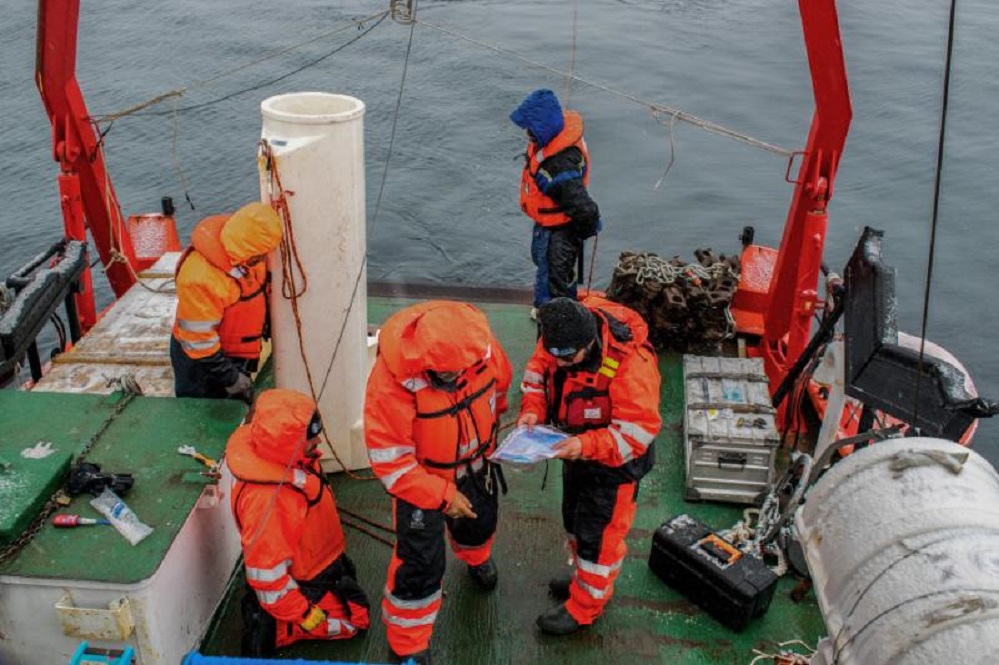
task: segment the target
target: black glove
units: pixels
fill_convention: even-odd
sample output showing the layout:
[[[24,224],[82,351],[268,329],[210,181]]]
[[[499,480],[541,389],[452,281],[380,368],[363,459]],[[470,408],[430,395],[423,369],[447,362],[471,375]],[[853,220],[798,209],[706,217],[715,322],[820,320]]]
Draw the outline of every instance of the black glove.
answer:
[[[602,231],[603,227],[602,218],[596,216],[595,220],[591,218],[584,221],[579,221],[573,224],[573,230],[579,239],[585,240],[598,234]]]
[[[110,488],[114,493],[121,495],[132,487],[134,480],[131,474],[122,474],[102,472],[100,466],[93,463],[82,462],[71,468],[68,485],[71,494],[76,495],[84,492],[88,492],[95,496],[101,494],[105,488]]]
[[[225,388],[227,397],[235,399],[240,399],[248,404],[252,404],[254,396],[254,385],[252,380],[249,375],[240,372],[235,382]]]

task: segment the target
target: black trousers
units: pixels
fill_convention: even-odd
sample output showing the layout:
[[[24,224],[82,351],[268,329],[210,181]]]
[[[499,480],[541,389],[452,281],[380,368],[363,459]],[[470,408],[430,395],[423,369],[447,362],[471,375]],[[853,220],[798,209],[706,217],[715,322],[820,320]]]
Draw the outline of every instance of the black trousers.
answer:
[[[220,399],[224,399],[228,397],[224,386],[214,379],[211,373],[207,371],[202,363],[187,356],[176,339],[171,335],[170,350],[171,365],[173,369],[175,382],[175,396],[180,397],[194,397]],[[242,373],[249,374],[257,369],[258,360],[228,358]]]
[[[566,604],[567,611],[581,624],[590,624],[600,615],[613,594],[613,584],[619,573],[627,551],[625,539],[634,519],[639,485],[638,481],[632,480],[621,482],[621,478],[578,462],[565,462],[563,468],[563,496],[562,509],[564,526],[572,544],[576,568],[570,588],[570,596]]]
[[[582,277],[576,274],[579,257],[583,249],[584,241],[580,239],[569,223],[560,227],[550,228],[535,225],[531,248],[532,260],[537,267],[534,294],[534,306],[539,307],[554,298],[563,297],[575,298],[577,294],[577,281]]]
[[[435,619],[442,603],[441,584],[445,570],[445,531],[450,535],[451,547],[459,559],[470,565],[479,565],[489,558],[498,518],[498,482],[487,480],[489,464],[485,472],[465,475],[457,480],[457,489],[468,498],[478,518],[453,519],[446,517],[442,511],[421,509],[403,500],[393,499],[395,513],[396,543],[389,569],[382,609],[382,619],[386,626],[389,645],[396,654],[407,655],[428,649]]]

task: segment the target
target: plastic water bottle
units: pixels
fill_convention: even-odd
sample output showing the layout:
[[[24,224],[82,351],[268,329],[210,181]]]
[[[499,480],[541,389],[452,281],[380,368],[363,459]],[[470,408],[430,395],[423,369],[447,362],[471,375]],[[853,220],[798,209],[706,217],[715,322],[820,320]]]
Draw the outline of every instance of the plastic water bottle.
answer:
[[[90,501],[91,505],[107,518],[120,534],[121,533],[134,547],[153,531],[151,527],[143,523],[129,507],[113,492],[106,487],[102,493]]]

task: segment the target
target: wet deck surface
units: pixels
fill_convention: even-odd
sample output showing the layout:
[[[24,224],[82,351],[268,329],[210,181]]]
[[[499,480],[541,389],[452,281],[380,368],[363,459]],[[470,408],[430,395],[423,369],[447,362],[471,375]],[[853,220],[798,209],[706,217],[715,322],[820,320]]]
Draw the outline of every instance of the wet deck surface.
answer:
[[[465,574],[464,566],[450,554],[444,584],[445,601],[436,623],[432,647],[435,663],[563,663],[604,665],[643,662],[706,664],[750,663],[754,648],[773,653],[778,642],[799,639],[813,645],[825,631],[813,595],[797,605],[788,596],[796,581],[782,579],[768,614],[737,634],[722,626],[653,575],[647,565],[653,530],[676,513],[689,512],[717,529],[728,527],[741,517],[742,507],[685,503],[683,499],[682,386],[680,356],[662,355],[659,363],[663,376],[662,408],[665,426],[657,439],[658,465],[642,482],[637,519],[628,539],[629,552],[605,615],[590,629],[570,637],[549,638],[535,628],[535,617],[555,603],[547,595],[547,579],[568,568],[560,515],[561,484],[558,463],[552,463],[546,490],[541,489],[544,467],[507,474],[510,493],[501,499],[500,525],[494,550],[500,573],[499,587],[488,595],[477,590]],[[366,636],[344,643],[312,643],[292,646],[280,657],[374,663],[390,661],[379,607],[390,551],[390,546],[348,526],[348,551],[357,564],[361,583],[372,601],[372,628]],[[517,378],[535,341],[534,323],[527,317],[527,306],[484,305],[491,324],[508,353]],[[342,508],[388,527],[390,523],[390,502],[380,483],[334,476],[335,493]],[[238,655],[241,626],[237,603],[228,602],[202,651],[214,655]],[[408,300],[371,299],[368,318],[376,324]],[[516,417],[520,395],[511,390],[511,411],[503,421]],[[232,596],[239,600],[242,579],[232,585]],[[343,513],[344,522],[358,521]],[[374,533],[387,534],[365,524]]]

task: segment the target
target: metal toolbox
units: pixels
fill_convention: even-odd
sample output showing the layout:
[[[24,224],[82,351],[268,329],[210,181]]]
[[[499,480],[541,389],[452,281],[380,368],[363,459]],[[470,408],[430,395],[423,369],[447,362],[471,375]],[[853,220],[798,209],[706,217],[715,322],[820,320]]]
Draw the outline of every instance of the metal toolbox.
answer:
[[[685,453],[685,495],[688,500],[710,500],[757,505],[773,483],[775,458],[779,439],[762,359],[749,359],[684,355],[685,410],[684,419]]]

